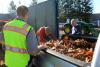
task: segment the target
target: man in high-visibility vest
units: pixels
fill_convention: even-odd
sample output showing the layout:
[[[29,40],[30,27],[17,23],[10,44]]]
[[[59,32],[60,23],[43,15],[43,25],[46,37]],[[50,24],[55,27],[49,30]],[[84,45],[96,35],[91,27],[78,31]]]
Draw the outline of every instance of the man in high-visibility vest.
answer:
[[[33,29],[30,25],[26,23],[26,21],[28,17],[28,8],[25,6],[20,6],[17,8],[17,12],[18,18],[14,19],[6,24],[3,29],[4,38],[5,42],[5,63],[7,67],[26,67],[30,59],[30,54],[32,54],[32,55],[43,48],[44,48],[46,47],[42,45],[41,47],[41,45],[37,47],[38,43],[37,38]]]

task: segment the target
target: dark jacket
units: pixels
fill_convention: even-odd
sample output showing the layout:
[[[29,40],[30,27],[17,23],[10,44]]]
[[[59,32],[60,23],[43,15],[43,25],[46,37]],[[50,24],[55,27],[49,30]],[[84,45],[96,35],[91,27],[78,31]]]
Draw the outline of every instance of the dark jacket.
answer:
[[[76,27],[75,25],[75,33],[73,34],[81,34],[81,28],[78,24]],[[71,26],[69,34],[72,34],[72,26]]]

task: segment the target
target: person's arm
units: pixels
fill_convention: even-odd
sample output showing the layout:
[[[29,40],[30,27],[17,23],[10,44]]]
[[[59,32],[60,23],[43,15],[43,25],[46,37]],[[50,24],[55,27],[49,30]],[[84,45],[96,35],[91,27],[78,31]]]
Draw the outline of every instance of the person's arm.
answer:
[[[1,31],[0,34],[0,44],[1,44],[3,49],[5,49],[4,44],[4,38],[3,31]]]
[[[40,51],[40,50],[44,48],[43,46],[37,46],[39,45],[37,36],[36,35],[33,29],[30,29],[29,33],[28,34],[26,39],[27,47],[29,53],[35,54]]]
[[[38,42],[38,40],[35,33],[33,29],[30,29],[30,30],[27,36],[26,40],[28,52],[31,53],[37,52],[38,48],[37,50]]]
[[[3,32],[1,30],[0,35],[0,42],[4,42]]]

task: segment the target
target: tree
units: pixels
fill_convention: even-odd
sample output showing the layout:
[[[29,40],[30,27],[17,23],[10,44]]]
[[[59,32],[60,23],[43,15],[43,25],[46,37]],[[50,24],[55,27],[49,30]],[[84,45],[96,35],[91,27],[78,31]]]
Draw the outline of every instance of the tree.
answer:
[[[11,1],[9,5],[10,5],[9,10],[8,8],[9,13],[12,13],[16,11],[16,6],[14,2],[15,1]]]
[[[90,17],[91,17],[92,12],[93,8],[92,10],[93,6],[92,5],[92,0],[85,0],[81,3],[82,7],[82,13],[79,14],[81,15],[83,20],[89,22]]]
[[[60,10],[64,9],[64,10],[59,12],[60,15],[63,11],[63,14],[66,15],[66,17],[74,18],[78,18],[83,20],[84,21],[89,22],[89,19],[92,13],[92,8],[93,8],[92,4],[92,0],[60,0],[59,3],[60,7],[59,5],[59,9],[62,9]],[[64,7],[61,7],[62,6]]]

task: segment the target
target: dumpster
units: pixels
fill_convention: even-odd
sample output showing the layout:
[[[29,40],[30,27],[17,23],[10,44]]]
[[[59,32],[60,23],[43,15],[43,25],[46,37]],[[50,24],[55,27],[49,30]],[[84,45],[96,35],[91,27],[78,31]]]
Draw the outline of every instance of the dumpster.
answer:
[[[78,58],[72,57],[74,56],[66,55],[62,52],[49,48],[50,49],[47,49],[44,53],[44,54],[38,56],[37,61],[38,66],[41,67],[85,67],[90,66],[92,60],[91,58],[91,61],[88,61],[82,60]],[[78,37],[76,35],[76,39],[79,38],[80,39],[84,39],[90,42],[95,42],[96,44],[97,38],[96,37],[88,36],[90,37],[86,36],[82,36]],[[94,44],[91,44],[91,48],[93,45]],[[94,46],[95,48],[95,43]],[[82,55],[81,58],[83,57]],[[72,35],[71,37],[73,37]],[[75,36],[74,37],[75,39]],[[93,49],[94,51],[94,48]]]

